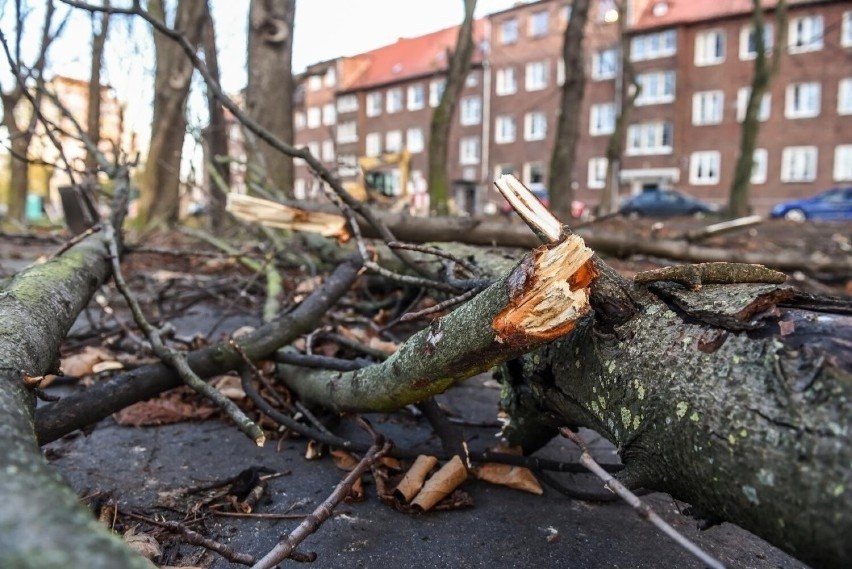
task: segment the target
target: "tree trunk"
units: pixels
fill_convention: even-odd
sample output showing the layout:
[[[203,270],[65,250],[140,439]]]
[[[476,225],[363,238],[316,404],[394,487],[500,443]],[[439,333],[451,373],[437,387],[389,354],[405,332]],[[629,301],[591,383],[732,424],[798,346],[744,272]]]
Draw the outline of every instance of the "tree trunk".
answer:
[[[108,33],[109,19],[109,12],[103,12],[100,16],[100,28],[96,28],[94,20],[96,15],[92,15],[92,49],[87,112],[87,135],[95,146],[99,145],[101,130],[101,74],[104,49]],[[98,164],[96,157],[87,147],[85,161],[86,170],[96,171]],[[109,8],[110,0],[105,0],[104,5]]]
[[[194,68],[176,41],[154,32],[154,40],[156,57],[155,86],[151,138],[143,176],[140,208],[144,223],[148,226],[170,225],[178,221],[180,202],[180,171],[186,124],[185,107]],[[205,2],[182,0],[177,4],[174,28],[185,35],[192,46],[198,46],[204,24],[203,18]],[[161,21],[166,21],[163,0],[152,0],[149,5],[150,12]]]
[[[10,173],[8,210],[7,214],[12,220],[25,221],[25,207],[29,184],[28,178],[29,162],[27,158],[31,135],[25,131],[19,131],[15,135],[8,121],[3,121],[9,131],[11,139]],[[10,117],[13,123],[14,117]]]
[[[749,198],[750,182],[754,163],[753,158],[760,129],[759,114],[762,98],[769,88],[773,77],[778,71],[782,54],[786,46],[787,8],[787,0],[779,0],[777,7],[775,24],[777,32],[772,51],[771,62],[767,62],[764,32],[765,31],[764,10],[759,0],[753,0],[752,23],[754,28],[756,55],[750,93],[748,98],[745,116],[741,126],[739,155],[735,166],[734,177],[729,195],[728,214],[733,218],[745,216],[749,214]]]
[[[589,0],[573,0],[570,20],[565,30],[562,56],[565,68],[565,81],[562,87],[561,104],[556,135],[549,170],[549,185],[551,209],[556,216],[566,221],[573,218],[572,210],[575,157],[575,151],[579,133],[580,118],[585,82],[585,71],[583,45],[584,33],[589,7]]]
[[[293,121],[293,82],[291,65],[296,1],[292,0],[251,0],[249,16],[247,107],[248,115],[287,144],[292,145],[294,140]],[[248,172],[259,171],[264,173],[263,185],[269,187],[274,195],[293,198],[294,167],[292,158],[274,149],[263,141],[257,141],[255,147],[251,152],[258,152],[255,157],[250,156]]]
[[[471,65],[471,60],[474,49],[473,34],[473,15],[477,0],[464,0],[465,18],[459,30],[455,49],[450,56],[445,88],[440,101],[431,118],[428,163],[428,177],[430,204],[430,209],[439,215],[449,214],[450,184],[447,168],[449,160],[449,140],[453,117]]]
[[[44,460],[35,438],[33,421],[34,405],[33,391],[25,387],[23,373],[33,378],[55,370],[60,343],[76,317],[94,292],[109,275],[109,257],[106,243],[99,233],[88,238],[50,262],[36,266],[17,275],[0,291],[0,359],[4,363],[0,373],[0,454],[4,475],[0,480],[0,500],[5,505],[0,511],[0,566],[33,569],[80,567],[111,569],[116,567],[149,568],[153,565],[124,546],[123,542],[98,523],[92,513],[81,507],[79,499]]]
[[[210,221],[211,229],[217,233],[223,230],[226,219],[225,211],[226,201],[226,192],[230,185],[230,169],[228,163],[221,161],[220,158],[226,158],[229,153],[227,127],[225,121],[224,109],[208,86],[207,91],[207,101],[209,117],[209,123],[204,132],[205,149],[208,163],[207,167],[212,169],[218,174],[218,180],[212,180],[209,186],[210,190]],[[205,2],[203,46],[206,65],[215,82],[220,85],[220,75],[216,45],[214,21],[210,9],[209,2]]]

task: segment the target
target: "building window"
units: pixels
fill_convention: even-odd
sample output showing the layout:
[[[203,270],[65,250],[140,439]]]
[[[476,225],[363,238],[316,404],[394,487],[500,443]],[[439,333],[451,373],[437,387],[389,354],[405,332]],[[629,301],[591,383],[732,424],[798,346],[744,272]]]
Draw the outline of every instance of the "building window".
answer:
[[[669,70],[667,71],[646,73],[638,74],[636,79],[641,88],[639,95],[634,102],[638,106],[673,102],[675,95],[675,71]]]
[[[382,109],[382,94],[379,92],[372,92],[367,94],[366,99],[366,113],[368,117],[373,117],[381,115]]]
[[[518,39],[518,23],[516,19],[504,20],[500,25],[500,40],[503,45],[516,43]]]
[[[547,122],[545,113],[541,112],[530,112],[525,115],[524,134],[525,140],[530,141],[542,140],[546,137],[547,127]]]
[[[725,57],[725,33],[721,30],[712,30],[703,32],[697,34],[695,40],[695,54],[694,61],[696,66],[704,66],[718,64],[724,61]]]
[[[838,114],[845,115],[852,114],[852,78],[847,78],[839,80],[838,95]]]
[[[545,172],[543,163],[539,162],[524,163],[524,173],[523,177],[526,185],[539,184],[543,184],[545,180]]]
[[[306,191],[306,182],[303,178],[298,178],[294,180],[294,198],[297,200],[302,200],[306,199],[307,192]]]
[[[504,175],[512,175],[517,177],[517,171],[513,165],[509,164],[498,164],[494,170],[494,178],[497,179]]]
[[[312,157],[319,159],[320,157],[320,147],[319,143],[315,142],[309,142],[307,145],[308,151]]]
[[[841,182],[852,181],[852,145],[840,145],[836,146],[834,156],[834,166],[833,177],[834,181]]]
[[[319,91],[322,87],[322,77],[317,75],[313,75],[309,77],[308,83],[308,87],[310,91]]]
[[[386,111],[390,114],[399,112],[403,110],[403,92],[401,88],[395,88],[387,90],[386,101]]]
[[[548,79],[548,62],[546,61],[541,61],[531,62],[526,65],[525,86],[527,91],[535,91],[544,89],[547,87]]]
[[[822,16],[816,15],[793,18],[790,21],[788,31],[788,49],[790,53],[798,53],[819,50],[823,48],[823,21]]]
[[[354,120],[349,122],[339,123],[337,126],[337,140],[338,144],[357,142],[358,138],[357,133],[357,124]]]
[[[590,159],[588,163],[588,168],[587,187],[591,189],[600,189],[605,187],[608,161],[605,157],[596,157]]]
[[[478,85],[479,77],[477,71],[470,71],[465,79],[465,87],[475,87]]]
[[[306,117],[304,112],[299,111],[294,114],[294,126],[296,130],[300,130],[304,128],[306,124]]]
[[[818,151],[816,146],[798,146],[784,148],[782,152],[781,182],[810,182],[816,180],[817,163]]]
[[[767,174],[768,154],[766,149],[759,148],[754,150],[753,157],[753,162],[750,182],[753,184],[762,184],[766,182],[767,178]]]
[[[737,92],[736,115],[736,120],[741,123],[744,120],[749,97],[751,91],[751,87],[741,87]],[[769,119],[771,108],[771,93],[764,93],[761,99],[757,117],[759,121],[763,122]]]
[[[409,111],[419,110],[425,107],[425,92],[423,84],[418,83],[418,84],[409,86],[407,94],[407,107]]]
[[[323,79],[325,87],[333,87],[336,83],[336,71],[333,67],[329,67],[326,72]]]
[[[549,22],[548,13],[545,9],[531,14],[528,21],[528,35],[531,37],[541,37],[547,35]]]
[[[358,110],[358,99],[356,95],[350,95],[341,96],[337,101],[337,109],[338,113],[343,113],[354,112]]]
[[[335,153],[334,142],[330,139],[322,142],[321,151],[322,160],[325,162],[334,162],[335,158]]]
[[[430,106],[434,108],[438,106],[444,92],[446,85],[446,81],[443,79],[438,79],[430,82],[430,93],[429,98]]]
[[[792,119],[799,118],[807,118],[819,116],[820,110],[821,86],[819,82],[809,82],[807,83],[795,83],[788,85],[786,91],[785,112],[785,116]]]
[[[340,155],[337,160],[338,168],[338,175],[342,177],[356,176],[358,172],[357,161],[357,156],[350,154],[345,155]]]
[[[724,94],[722,90],[708,91],[698,92],[693,95],[693,104],[692,123],[695,125],[710,125],[722,123]]]
[[[841,45],[844,47],[848,47],[852,46],[852,11],[845,11],[842,16]]]
[[[366,155],[374,157],[380,155],[382,150],[381,147],[381,135],[378,133],[368,133],[365,138],[365,151]]]
[[[739,54],[740,60],[749,60],[755,58],[757,53],[757,45],[755,30],[754,26],[750,25],[741,28],[740,35]],[[764,40],[764,48],[767,52],[773,47],[774,39],[773,25],[770,23],[765,23],[763,36]]]
[[[557,74],[556,82],[557,80],[557,85],[562,86],[565,82],[566,75],[565,70],[565,63],[564,59],[561,55],[557,60],[557,71],[556,76]]]
[[[676,46],[677,40],[676,31],[672,29],[654,33],[635,36],[631,40],[631,60],[636,61],[653,59],[670,56],[676,54]]]
[[[495,118],[495,131],[494,135],[496,144],[505,144],[514,142],[516,139],[516,123],[514,117],[507,115],[502,115]]]
[[[336,111],[334,103],[330,103],[324,105],[322,109],[322,124],[328,126],[336,124]]]
[[[480,139],[477,137],[465,137],[460,140],[460,165],[474,165],[479,163],[480,159]]]
[[[690,183],[694,185],[714,185],[719,183],[720,165],[721,159],[720,152],[715,151],[692,152],[690,159]]]
[[[307,128],[316,128],[320,126],[321,122],[321,109],[318,107],[311,107],[307,109]]]
[[[402,150],[402,131],[397,130],[386,132],[385,139],[385,143],[384,152],[398,152]]]
[[[422,128],[408,128],[406,135],[406,147],[410,153],[418,153],[423,151],[425,147],[424,134]]]
[[[481,113],[482,109],[481,104],[481,98],[478,96],[471,96],[462,98],[460,108],[460,123],[465,126],[480,124],[481,120]]]
[[[564,5],[560,10],[559,21],[560,19],[560,27],[564,30],[567,25],[570,21],[572,13],[572,5]]]
[[[592,104],[590,111],[590,122],[589,131],[591,135],[608,135],[615,131],[615,116],[616,114],[615,103]]]
[[[495,91],[496,95],[500,96],[513,94],[517,92],[517,79],[515,69],[514,67],[506,67],[497,70],[496,75],[496,80]]]
[[[673,138],[672,123],[663,121],[657,122],[638,123],[629,126],[627,134],[628,141],[626,155],[642,155],[671,154],[673,146]]]
[[[593,80],[604,80],[614,78],[616,74],[617,60],[617,50],[614,48],[593,52],[591,76]]]

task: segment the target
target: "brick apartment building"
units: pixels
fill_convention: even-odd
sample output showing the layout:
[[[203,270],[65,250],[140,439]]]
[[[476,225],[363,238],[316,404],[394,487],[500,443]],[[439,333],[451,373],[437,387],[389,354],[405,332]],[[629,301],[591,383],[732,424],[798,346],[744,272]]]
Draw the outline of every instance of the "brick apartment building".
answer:
[[[719,204],[726,201],[738,152],[740,125],[753,68],[754,50],[750,1],[634,0],[628,3],[627,38],[620,39],[613,0],[594,0],[591,7],[584,42],[587,78],[573,182],[577,198],[595,206],[607,188],[605,149],[627,89],[619,74],[619,54],[631,59],[642,89],[625,134],[618,189],[622,196],[653,186],[674,187]],[[565,72],[561,56],[563,33],[572,9],[566,0],[541,0],[523,3],[475,22],[476,54],[452,127],[448,169],[460,207],[470,213],[491,212],[502,200],[492,187],[494,177],[511,171],[527,183],[546,182]],[[761,130],[754,158],[752,203],[758,213],[765,213],[773,203],[790,197],[809,195],[838,183],[852,183],[852,6],[840,0],[789,0],[787,48],[761,111]],[[415,38],[405,38],[374,51],[313,65],[301,77],[295,112],[296,144],[307,147],[345,181],[355,178],[358,157],[409,149],[413,180],[425,179],[430,117],[442,90],[448,51],[455,44],[457,26]],[[310,197],[316,187],[304,165],[297,165],[296,195]],[[769,12],[766,23],[774,31],[774,11]]]

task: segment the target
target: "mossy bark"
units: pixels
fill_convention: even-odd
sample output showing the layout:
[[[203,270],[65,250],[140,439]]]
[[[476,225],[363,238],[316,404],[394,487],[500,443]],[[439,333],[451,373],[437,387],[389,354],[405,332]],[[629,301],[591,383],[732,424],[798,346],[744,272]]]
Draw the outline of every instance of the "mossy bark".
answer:
[[[91,513],[81,507],[78,498],[44,460],[36,441],[33,424],[34,394],[24,383],[24,375],[39,376],[55,369],[60,344],[77,315],[97,288],[109,276],[109,264],[106,244],[100,235],[94,235],[53,260],[20,273],[0,291],[0,414],[3,418],[0,424],[0,501],[4,505],[0,512],[0,566],[14,568],[65,568],[69,567],[112,568],[150,568],[154,566],[124,546],[122,541],[99,524]]]

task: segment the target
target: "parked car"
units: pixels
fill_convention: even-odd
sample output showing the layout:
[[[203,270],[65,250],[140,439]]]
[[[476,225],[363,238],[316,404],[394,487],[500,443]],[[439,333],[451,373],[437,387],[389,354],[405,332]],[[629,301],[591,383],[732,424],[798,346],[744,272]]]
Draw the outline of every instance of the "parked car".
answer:
[[[626,199],[622,202],[619,211],[625,215],[658,216],[697,215],[718,213],[721,208],[716,204],[702,201],[675,190],[654,189],[645,191],[639,194]]]
[[[812,197],[784,202],[777,205],[771,210],[770,217],[775,218],[783,218],[801,222],[808,219],[825,220],[852,220],[852,186],[848,187],[835,187],[822,192]]]
[[[541,184],[535,183],[528,186],[531,191],[542,203],[545,207],[549,207],[549,197],[548,190]],[[572,200],[572,216],[576,219],[585,219],[589,213],[585,204],[581,201],[577,200]],[[508,216],[514,213],[512,206],[508,201],[504,201],[501,210],[503,214]]]

